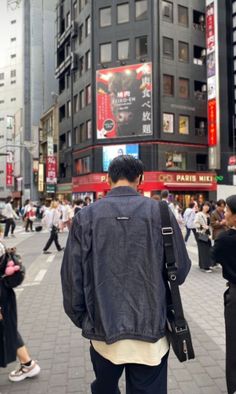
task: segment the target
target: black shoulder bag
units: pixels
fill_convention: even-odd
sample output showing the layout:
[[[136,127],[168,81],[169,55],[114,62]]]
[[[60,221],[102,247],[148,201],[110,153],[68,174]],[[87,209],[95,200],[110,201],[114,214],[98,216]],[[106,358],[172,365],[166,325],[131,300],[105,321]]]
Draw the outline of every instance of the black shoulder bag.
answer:
[[[179,287],[176,281],[176,274],[177,268],[175,262],[173,243],[173,229],[171,225],[168,204],[164,201],[160,201],[160,209],[163,241],[164,247],[165,265],[166,269],[164,273],[166,280],[167,302],[167,335],[168,337],[174,352],[180,362],[183,362],[195,358],[189,326],[184,316]]]

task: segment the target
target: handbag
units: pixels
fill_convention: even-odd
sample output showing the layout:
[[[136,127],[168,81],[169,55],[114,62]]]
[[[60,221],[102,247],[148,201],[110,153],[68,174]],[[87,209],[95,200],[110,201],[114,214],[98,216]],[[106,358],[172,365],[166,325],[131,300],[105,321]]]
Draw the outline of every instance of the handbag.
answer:
[[[174,352],[179,361],[182,362],[195,358],[189,326],[184,316],[179,287],[176,281],[176,275],[177,267],[175,261],[173,242],[173,229],[171,225],[169,210],[167,203],[164,201],[160,201],[160,210],[164,250],[165,266],[166,268],[164,273],[167,299],[167,336]]]
[[[209,239],[209,238],[208,234],[204,233],[198,233],[198,240],[202,242],[208,243]]]
[[[13,251],[9,251],[11,252],[6,252],[5,256],[2,257],[0,265],[1,278],[3,279],[4,283],[5,286],[9,288],[14,288],[20,285],[23,281],[25,277],[25,268],[22,263],[21,257]]]

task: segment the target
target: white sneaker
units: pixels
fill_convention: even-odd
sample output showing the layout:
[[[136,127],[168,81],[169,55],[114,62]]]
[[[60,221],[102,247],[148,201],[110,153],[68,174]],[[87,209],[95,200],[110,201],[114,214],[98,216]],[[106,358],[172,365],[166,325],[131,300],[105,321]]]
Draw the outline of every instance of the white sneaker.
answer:
[[[32,360],[30,366],[25,366],[24,364],[20,364],[19,368],[18,368],[10,373],[9,376],[9,380],[13,382],[19,382],[27,378],[31,378],[37,376],[40,372],[40,367],[37,363],[36,361]]]

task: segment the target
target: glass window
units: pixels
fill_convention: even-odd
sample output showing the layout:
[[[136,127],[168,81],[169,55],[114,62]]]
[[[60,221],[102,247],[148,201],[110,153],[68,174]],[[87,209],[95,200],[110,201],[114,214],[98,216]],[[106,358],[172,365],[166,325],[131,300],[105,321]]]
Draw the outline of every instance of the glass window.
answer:
[[[165,75],[167,74],[163,75],[163,94],[166,96],[173,96],[174,94],[174,77],[170,75]]]
[[[107,8],[103,8],[99,10],[100,20],[100,27],[104,27],[112,25],[111,24],[111,7],[105,7]]]
[[[189,134],[189,116],[184,115],[180,115],[179,118],[179,134],[185,134],[185,135]]]
[[[120,24],[129,22],[129,3],[125,3],[123,4],[117,5],[117,23]]]
[[[189,98],[189,79],[179,78],[179,97],[182,98]]]
[[[84,68],[84,58],[82,55],[79,59],[79,75],[81,76],[83,74]]]
[[[184,62],[189,62],[189,47],[188,43],[183,42],[179,42],[179,61]]]
[[[4,73],[0,73],[0,80],[3,80],[4,78]]]
[[[83,25],[82,23],[79,27],[79,42],[81,45],[83,38]]]
[[[76,114],[79,110],[79,104],[78,95],[75,95],[74,98],[74,111]]]
[[[147,18],[148,3],[147,0],[136,0],[135,3],[135,19],[139,21],[140,20],[148,19]]]
[[[16,22],[16,20],[12,20],[11,23],[11,24],[15,24]]]
[[[174,58],[174,40],[170,38],[166,37],[163,37],[163,55],[165,58],[172,59]]]
[[[235,29],[236,25],[236,16],[234,16],[233,19],[233,26]]]
[[[112,58],[112,47],[111,43],[107,43],[105,44],[101,44],[100,47],[100,62],[102,63],[111,62]]]
[[[79,101],[80,109],[83,109],[85,106],[85,99],[84,90],[81,90],[79,94]]]
[[[236,60],[234,60],[234,71],[236,71]]]
[[[15,42],[16,41],[16,37],[12,37],[11,40],[11,42]]]
[[[173,23],[173,3],[168,1],[162,1],[162,18],[163,20],[168,22]]]
[[[69,11],[66,16],[66,27],[69,27],[71,23],[71,15]]]
[[[16,77],[16,70],[11,70],[11,75],[10,73],[11,77],[12,78]],[[0,79],[1,79],[1,78],[0,77]]]
[[[75,143],[78,144],[79,144],[80,140],[79,135],[79,131],[78,127],[75,127],[74,129],[74,133]]]
[[[71,117],[71,102],[70,99],[67,103],[67,117]]]
[[[73,6],[73,10],[74,18],[75,20],[77,16],[78,4],[77,0],[75,2],[74,0]]]
[[[72,144],[71,131],[68,131],[67,136],[67,146],[70,147],[72,146]]]
[[[136,38],[135,42],[136,44],[136,58],[139,59],[143,57],[147,56],[148,51],[147,40],[147,36],[142,36],[144,37],[140,37]]]
[[[91,139],[92,137],[92,121],[90,120],[89,119],[86,123],[86,127],[87,139]]]
[[[89,156],[83,158],[75,160],[75,170],[77,175],[85,174],[91,172],[91,161]]]
[[[166,169],[171,170],[186,170],[186,153],[168,152],[165,153]]]
[[[232,5],[232,12],[235,13],[236,13],[236,1],[234,1]]]
[[[233,54],[235,58],[236,55],[236,43],[233,47]]]
[[[91,67],[91,51],[89,51],[91,50],[87,51],[85,56],[86,60],[85,58],[86,62],[86,70],[89,70]]]
[[[11,58],[15,58],[16,56],[16,54],[11,54]]]
[[[91,30],[91,17],[89,16],[86,20],[86,38],[89,34],[90,36]]]
[[[91,85],[87,85],[86,88],[86,105],[92,104],[91,103]]]
[[[123,41],[118,41],[117,46],[118,44],[117,50],[118,48],[118,60],[124,60],[129,58],[129,40],[121,40]]]
[[[163,113],[163,132],[168,133],[174,133],[174,114],[168,113]]]
[[[233,33],[233,42],[236,43],[236,30],[234,30]]]
[[[82,142],[86,141],[86,127],[85,123],[81,123],[83,124],[80,124],[80,141]]]
[[[180,5],[178,5],[178,23],[183,26],[186,27],[188,27],[189,22],[188,21],[188,8]]]

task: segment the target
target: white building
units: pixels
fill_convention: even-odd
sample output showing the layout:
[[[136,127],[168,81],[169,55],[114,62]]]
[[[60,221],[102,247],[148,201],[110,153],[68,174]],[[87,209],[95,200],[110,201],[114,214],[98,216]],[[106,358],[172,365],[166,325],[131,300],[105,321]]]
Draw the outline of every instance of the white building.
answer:
[[[32,158],[38,159],[38,135],[39,121],[43,112],[52,105],[55,99],[51,93],[57,91],[57,82],[54,76],[55,60],[54,56],[55,50],[55,12],[56,0],[0,0],[0,154],[13,151],[14,171],[14,186],[6,187],[6,166],[7,156],[0,156],[0,199],[4,198],[18,188],[23,190],[23,201],[27,198],[37,199],[36,186],[33,182]]]

